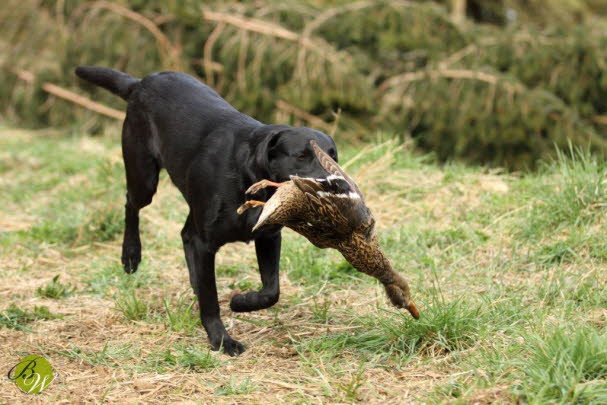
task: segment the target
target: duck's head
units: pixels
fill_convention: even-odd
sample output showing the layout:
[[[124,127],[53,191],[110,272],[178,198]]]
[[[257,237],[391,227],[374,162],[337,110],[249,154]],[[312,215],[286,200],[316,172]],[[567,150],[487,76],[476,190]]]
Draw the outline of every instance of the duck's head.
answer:
[[[410,288],[407,282],[401,275],[394,271],[389,260],[380,248],[376,237],[374,233],[370,237],[362,237],[359,232],[359,236],[351,239],[341,244],[338,249],[344,256],[349,263],[358,270],[379,280],[384,286],[387,295],[390,301],[395,307],[406,309],[415,319],[419,319],[419,312],[415,304],[411,299],[411,293]]]
[[[398,308],[403,308],[407,310],[415,319],[419,319],[419,311],[414,303],[411,299],[410,289],[407,283],[404,279],[401,278],[396,280],[396,282],[390,284],[386,284],[385,287],[386,292],[392,304]]]

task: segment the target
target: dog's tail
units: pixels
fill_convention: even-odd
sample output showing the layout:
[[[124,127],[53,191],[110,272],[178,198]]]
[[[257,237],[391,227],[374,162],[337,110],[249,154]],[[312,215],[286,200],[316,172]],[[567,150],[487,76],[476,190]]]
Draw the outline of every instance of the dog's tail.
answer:
[[[120,71],[109,68],[93,66],[78,66],[75,70],[75,74],[82,79],[83,79],[108,90],[126,100],[134,89],[136,84],[140,82],[140,80]]]

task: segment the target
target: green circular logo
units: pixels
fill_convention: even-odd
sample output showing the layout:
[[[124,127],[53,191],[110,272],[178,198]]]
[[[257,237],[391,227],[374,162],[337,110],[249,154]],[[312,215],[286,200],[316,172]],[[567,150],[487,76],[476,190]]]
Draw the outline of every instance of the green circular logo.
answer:
[[[8,376],[9,379],[14,381],[19,388],[26,393],[37,394],[43,391],[52,381],[54,377],[52,368],[49,362],[41,356],[34,355],[30,355],[24,358],[9,371]]]

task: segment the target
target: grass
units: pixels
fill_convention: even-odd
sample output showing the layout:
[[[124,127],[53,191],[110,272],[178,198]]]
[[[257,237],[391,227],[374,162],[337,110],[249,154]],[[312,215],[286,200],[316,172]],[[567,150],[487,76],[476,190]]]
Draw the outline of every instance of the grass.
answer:
[[[149,314],[150,309],[148,305],[148,302],[137,297],[136,292],[133,290],[126,293],[119,297],[116,301],[116,309],[124,316],[126,320],[142,320],[146,318]]]
[[[122,269],[122,265],[111,258],[106,256],[94,257],[90,267],[91,271],[81,276],[86,286],[86,292],[101,296],[109,296],[114,298],[122,292],[127,292],[136,289],[153,286],[156,282],[156,275],[153,269],[152,270],[146,269],[145,264],[140,265],[140,271],[132,275],[126,274]]]
[[[534,208],[530,210],[527,218],[527,224],[523,229],[524,235],[531,238],[540,236],[570,225],[585,225],[596,222],[597,217],[605,213],[607,197],[607,166],[604,160],[592,155],[584,150],[570,145],[568,152],[558,151],[556,160],[544,166],[544,172],[547,182],[543,184],[537,183],[535,189],[539,192],[538,199],[534,201]]]
[[[40,320],[61,319],[61,315],[54,314],[45,306],[35,306],[32,311],[25,310],[13,304],[0,313],[0,325],[7,328],[22,331],[28,331],[28,325]]]
[[[355,401],[359,400],[359,391],[366,381],[363,375],[365,370],[364,365],[362,365],[352,376],[350,380],[342,384],[339,384],[338,387],[343,393],[346,400],[351,401]]]
[[[567,404],[572,403],[601,404],[607,403],[607,387],[604,382],[607,374],[607,336],[605,332],[601,333],[591,328],[584,327],[575,331],[566,332],[561,329],[556,329],[547,333],[543,336],[532,336],[529,351],[529,361],[520,365],[526,378],[520,389],[523,397],[532,404],[551,403]]]
[[[143,371],[164,372],[181,368],[196,372],[200,372],[217,368],[224,364],[221,360],[219,354],[210,352],[209,349],[202,350],[195,347],[191,347],[181,344],[177,344],[172,347],[159,352],[152,353],[147,358],[142,369]]]
[[[75,292],[76,288],[69,283],[65,284],[59,281],[60,275],[55,275],[52,280],[43,287],[39,287],[35,292],[41,297],[53,299],[60,299],[65,298],[71,295]]]
[[[234,377],[231,377],[228,383],[223,384],[215,389],[215,395],[220,396],[227,396],[244,395],[249,394],[257,390],[253,383],[247,378],[241,381],[237,381]]]
[[[105,343],[100,351],[91,350],[72,344],[65,350],[58,350],[54,351],[55,354],[93,366],[117,367],[119,365],[126,359],[131,359],[139,354],[134,349],[132,344],[126,344],[112,345]]]
[[[415,355],[423,353],[429,356],[443,355],[460,352],[472,347],[484,338],[490,336],[502,327],[515,324],[523,318],[516,303],[505,304],[498,299],[496,303],[483,300],[471,303],[469,298],[465,300],[443,301],[436,300],[425,307],[424,316],[418,321],[411,320],[408,314],[396,313],[390,310],[385,310],[372,316],[350,316],[353,321],[349,330],[337,333],[328,333],[315,339],[300,340],[296,342],[301,352],[311,353],[319,353],[330,358],[339,358],[344,351],[363,358],[380,357],[400,366],[407,365]]]
[[[204,351],[194,347],[176,346],[177,354],[175,357],[175,363],[179,366],[198,371],[213,369],[219,367],[222,363],[219,359],[218,355],[212,353],[207,349]]]
[[[198,313],[194,313],[194,306],[196,302],[195,298],[186,298],[186,294],[180,296],[172,308],[171,305],[166,299],[163,301],[166,312],[166,318],[165,320],[168,326],[172,331],[189,333],[190,334],[194,333],[196,329],[200,327],[200,321]]]
[[[281,300],[267,311],[233,314],[227,308],[233,290],[259,289],[260,282],[253,245],[236,244],[223,247],[217,258],[217,280],[222,316],[230,334],[248,347],[244,355],[233,359],[210,351],[190,286],[179,234],[188,209],[164,173],[154,203],[141,212],[143,259],[137,274],[124,274],[120,261],[124,180],[119,143],[113,134],[89,138],[66,134],[0,129],[0,152],[4,183],[0,201],[6,214],[0,220],[1,305],[0,310],[0,357],[10,369],[18,354],[43,353],[68,380],[53,385],[45,394],[50,402],[65,399],[93,402],[279,402],[534,403],[606,403],[607,263],[607,199],[605,162],[583,150],[571,150],[544,164],[539,172],[510,175],[456,164],[437,166],[431,158],[414,154],[407,147],[384,141],[357,149],[342,148],[340,157],[363,191],[377,221],[381,244],[396,270],[407,277],[422,315],[419,321],[389,306],[381,285],[352,268],[336,251],[316,249],[302,238],[285,230],[281,262]],[[8,385],[1,389],[13,400],[20,394]]]

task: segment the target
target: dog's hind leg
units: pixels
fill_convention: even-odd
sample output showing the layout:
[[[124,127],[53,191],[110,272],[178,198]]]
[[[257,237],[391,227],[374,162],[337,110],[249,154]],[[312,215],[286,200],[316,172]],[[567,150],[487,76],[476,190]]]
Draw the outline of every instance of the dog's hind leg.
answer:
[[[194,294],[198,295],[198,287],[196,275],[195,250],[194,240],[195,234],[195,229],[192,214],[190,213],[187,218],[184,226],[181,232],[186,262],[188,268],[190,279],[190,283],[193,290]]]
[[[126,273],[132,273],[136,271],[141,259],[141,245],[139,231],[139,211],[144,207],[150,204],[157,188],[160,166],[150,150],[149,145],[147,141],[150,135],[146,121],[142,118],[127,115],[123,126],[122,139],[122,148],[126,174],[127,192],[125,210],[125,226],[121,260]]]

